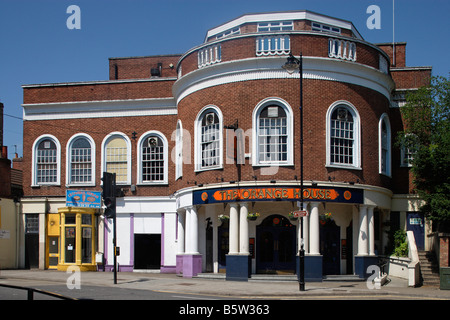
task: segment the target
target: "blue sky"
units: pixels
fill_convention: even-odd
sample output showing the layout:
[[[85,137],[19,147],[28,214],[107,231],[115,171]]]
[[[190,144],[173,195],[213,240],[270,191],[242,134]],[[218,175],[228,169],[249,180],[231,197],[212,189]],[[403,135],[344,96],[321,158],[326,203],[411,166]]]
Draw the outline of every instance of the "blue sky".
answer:
[[[448,76],[450,71],[449,53],[450,49],[450,0],[323,0],[317,1],[307,0],[139,0],[0,0],[0,102],[5,104],[4,143],[9,149],[9,158],[13,158],[15,150],[22,156],[22,107],[23,97],[22,84],[29,84],[104,80],[108,79],[108,58],[183,53],[203,42],[207,30],[247,13],[295,10],[308,10],[338,18],[351,21],[367,42],[393,42],[393,1],[395,1],[395,41],[407,42],[407,66],[433,66],[433,75]],[[78,5],[81,10],[81,29],[69,30],[65,24],[70,15],[65,12],[70,5]],[[366,23],[371,14],[365,13],[370,5],[378,5],[381,10],[381,29],[368,29]]]

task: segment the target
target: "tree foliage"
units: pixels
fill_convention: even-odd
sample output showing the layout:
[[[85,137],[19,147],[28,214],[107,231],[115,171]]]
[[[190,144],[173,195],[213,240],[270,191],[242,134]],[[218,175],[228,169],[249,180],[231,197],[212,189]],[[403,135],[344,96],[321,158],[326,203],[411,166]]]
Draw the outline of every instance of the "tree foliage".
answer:
[[[442,77],[433,77],[430,85],[419,89],[407,95],[406,105],[401,108],[402,115],[405,125],[405,130],[399,134],[398,139],[401,146],[408,149],[413,153],[412,168],[415,187],[419,196],[424,200],[425,204],[421,207],[421,211],[431,220],[442,225],[449,225],[450,219],[450,79]]]

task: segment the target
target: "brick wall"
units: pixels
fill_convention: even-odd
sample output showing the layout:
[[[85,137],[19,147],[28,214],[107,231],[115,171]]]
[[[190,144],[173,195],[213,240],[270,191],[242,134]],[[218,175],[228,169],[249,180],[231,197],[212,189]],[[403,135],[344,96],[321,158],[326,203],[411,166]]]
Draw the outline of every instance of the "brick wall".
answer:
[[[161,77],[177,77],[176,66],[181,55],[165,55],[163,56],[133,57],[125,58],[109,58],[109,76],[110,80],[125,79],[136,79],[151,78],[151,69],[161,67]]]
[[[72,136],[77,133],[85,133],[91,136],[95,142],[96,152],[96,187],[83,187],[83,189],[100,190],[101,168],[101,147],[103,139],[110,133],[116,131],[122,132],[130,138],[132,146],[132,175],[131,173],[132,184],[136,184],[137,160],[137,146],[139,138],[146,132],[152,130],[160,131],[167,139],[169,143],[169,152],[174,148],[174,144],[171,140],[172,131],[176,129],[176,116],[166,116],[102,118],[37,121],[24,121],[24,156],[23,160],[24,176],[24,191],[26,196],[61,196],[65,195],[66,176],[66,152],[67,144]],[[61,186],[49,186],[31,187],[32,183],[31,169],[32,163],[32,147],[35,140],[43,134],[52,134],[58,139],[61,145]],[[167,186],[137,187],[137,192],[132,194],[138,196],[154,195],[162,196],[166,196],[174,192],[173,185]],[[174,168],[169,155],[169,182],[174,181]],[[135,140],[131,139],[132,132],[137,132],[137,137]],[[129,189],[126,195],[132,195]]]
[[[378,173],[378,122],[383,112],[391,113],[387,99],[381,94],[359,86],[329,81],[313,80],[304,80],[304,154],[305,180],[327,181],[329,177],[338,182],[357,182],[391,188],[391,178],[383,176]],[[243,83],[232,83],[202,90],[188,96],[179,103],[179,116],[183,124],[183,128],[191,132],[192,146],[194,142],[194,123],[198,113],[203,107],[212,104],[220,108],[224,118],[224,125],[231,125],[239,118],[239,127],[245,131],[252,128],[252,112],[259,102],[268,97],[278,97],[287,101],[293,109],[294,119],[294,167],[280,167],[277,174],[269,177],[262,175],[260,167],[252,167],[250,159],[246,159],[246,163],[239,168],[235,165],[225,165],[224,170],[217,170],[194,173],[194,153],[191,152],[191,164],[184,166],[184,175],[182,181],[178,181],[177,189],[188,185],[220,181],[238,181],[240,173],[241,181],[252,181],[255,175],[258,181],[263,180],[294,180],[295,175],[299,176],[300,159],[299,144],[299,96],[297,80],[284,79],[275,81],[271,80],[248,81]],[[362,136],[361,145],[362,152],[361,156],[362,170],[347,170],[325,167],[326,159],[326,113],[330,105],[339,100],[346,100],[352,103],[357,108],[360,115]],[[246,152],[251,152],[251,148],[247,141]],[[397,134],[392,132],[393,137]]]
[[[109,82],[109,81],[98,83],[89,82],[85,83],[61,84],[53,84],[41,86],[25,86],[23,104],[40,103],[71,102],[72,101],[91,101],[135,99],[168,97],[172,97],[172,86],[175,80],[159,79],[147,80],[132,82],[125,81],[117,82]]]

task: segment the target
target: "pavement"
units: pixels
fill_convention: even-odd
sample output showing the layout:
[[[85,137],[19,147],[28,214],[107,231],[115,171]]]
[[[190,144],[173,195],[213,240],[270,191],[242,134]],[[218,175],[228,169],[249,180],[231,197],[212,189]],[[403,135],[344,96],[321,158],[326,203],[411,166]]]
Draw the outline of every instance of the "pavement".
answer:
[[[345,299],[364,300],[368,299],[423,300],[450,300],[450,290],[440,290],[438,286],[408,287],[406,280],[388,276],[389,282],[377,289],[372,286],[365,281],[339,281],[305,282],[305,291],[299,291],[299,283],[292,277],[278,277],[254,275],[248,282],[232,281],[226,281],[222,273],[209,278],[185,278],[172,274],[132,272],[118,272],[117,277],[117,284],[114,284],[114,272],[81,272],[77,280],[82,290],[83,286],[110,288],[119,288],[137,290],[145,290],[164,293],[201,295],[219,297],[228,299]],[[0,284],[5,284],[37,288],[52,285],[66,285],[75,274],[52,270],[30,269],[32,270],[0,270]]]

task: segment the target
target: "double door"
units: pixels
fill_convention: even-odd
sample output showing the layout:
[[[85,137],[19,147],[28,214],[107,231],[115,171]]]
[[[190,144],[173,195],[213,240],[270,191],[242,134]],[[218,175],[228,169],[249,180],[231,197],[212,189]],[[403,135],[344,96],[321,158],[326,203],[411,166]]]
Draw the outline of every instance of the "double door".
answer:
[[[262,226],[257,227],[257,249],[256,254],[257,272],[264,273],[275,273],[278,271],[285,271],[294,272],[296,260],[296,228],[292,224],[280,223],[280,225]]]

